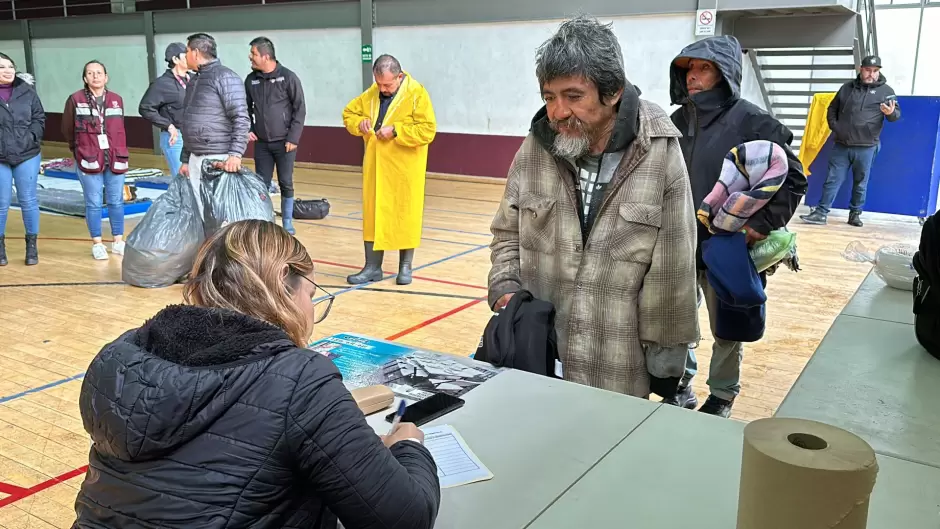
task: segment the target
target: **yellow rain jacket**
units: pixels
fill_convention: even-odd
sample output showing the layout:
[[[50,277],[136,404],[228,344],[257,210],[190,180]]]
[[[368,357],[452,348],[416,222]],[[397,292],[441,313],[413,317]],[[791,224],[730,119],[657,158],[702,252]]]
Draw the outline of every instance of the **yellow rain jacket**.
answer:
[[[828,107],[837,93],[816,93],[813,98],[808,113],[803,136],[800,146],[799,157],[804,169],[805,175],[810,177],[810,166],[818,155],[831,133],[827,120]]]
[[[365,152],[363,163],[363,241],[374,241],[375,251],[418,248],[421,239],[428,146],[436,136],[436,121],[429,95],[425,88],[405,72],[404,80],[389,106],[382,126],[393,125],[397,134],[393,139],[385,141],[377,139],[373,131],[364,136]],[[367,118],[375,125],[379,111],[379,88],[375,84],[347,105],[343,113],[344,125],[351,135],[363,136],[358,125]]]

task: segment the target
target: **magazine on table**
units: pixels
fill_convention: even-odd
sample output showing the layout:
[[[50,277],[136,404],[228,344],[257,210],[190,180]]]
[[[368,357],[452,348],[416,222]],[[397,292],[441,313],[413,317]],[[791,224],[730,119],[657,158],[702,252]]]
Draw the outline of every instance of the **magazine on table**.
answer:
[[[488,365],[466,358],[428,351],[409,346],[349,333],[341,333],[320,340],[310,345],[310,349],[331,359],[343,375],[344,382],[350,390],[367,386],[381,384],[387,386],[398,396],[410,400],[421,400],[437,393],[444,393],[459,397],[496,375],[498,370]]]

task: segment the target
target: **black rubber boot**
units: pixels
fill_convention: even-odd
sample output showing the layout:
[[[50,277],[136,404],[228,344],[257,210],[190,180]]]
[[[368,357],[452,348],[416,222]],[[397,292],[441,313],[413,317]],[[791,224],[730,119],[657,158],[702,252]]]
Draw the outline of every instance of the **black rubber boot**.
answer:
[[[348,276],[347,281],[349,284],[356,285],[372,282],[382,281],[384,275],[382,269],[382,265],[384,257],[384,251],[374,251],[374,242],[364,242],[366,261],[364,268],[358,273]]]
[[[39,261],[38,258],[37,235],[26,235],[26,247],[25,264],[29,266],[33,265],[37,265]]]
[[[5,237],[0,234],[0,266],[6,266],[8,263],[5,247]]]
[[[412,265],[414,253],[414,249],[407,249],[405,250],[400,250],[400,257],[399,270],[396,282],[399,285],[407,285],[412,283]]]
[[[848,224],[854,227],[863,227],[863,223],[860,218],[862,212],[850,212]]]

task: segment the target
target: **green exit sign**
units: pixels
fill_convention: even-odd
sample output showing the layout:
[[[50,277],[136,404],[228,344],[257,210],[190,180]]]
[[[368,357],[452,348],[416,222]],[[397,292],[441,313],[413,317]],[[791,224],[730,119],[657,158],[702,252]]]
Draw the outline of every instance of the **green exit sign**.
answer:
[[[371,63],[373,60],[373,49],[371,45],[362,45],[361,50],[362,63]]]

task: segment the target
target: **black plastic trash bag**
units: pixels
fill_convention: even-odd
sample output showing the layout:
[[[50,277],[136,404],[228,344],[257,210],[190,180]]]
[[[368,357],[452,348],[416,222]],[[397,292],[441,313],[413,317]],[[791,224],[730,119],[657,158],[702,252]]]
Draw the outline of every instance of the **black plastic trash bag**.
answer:
[[[271,222],[275,220],[274,211],[268,190],[260,177],[253,172],[243,167],[238,173],[229,173],[214,166],[220,162],[216,160],[205,159],[202,163],[201,184],[201,198],[204,209],[205,231],[207,237],[231,222],[252,219],[265,220]]]
[[[307,200],[295,199],[293,214],[293,218],[298,219],[315,220],[319,220],[328,216],[330,209],[330,205],[327,199],[323,198],[324,199]]]
[[[203,224],[199,214],[195,195],[187,179],[176,176],[171,182],[166,192],[156,199],[143,218],[127,238],[122,267],[122,278],[124,282],[138,287],[155,288],[170,286],[190,272],[199,249],[205,238]]]

